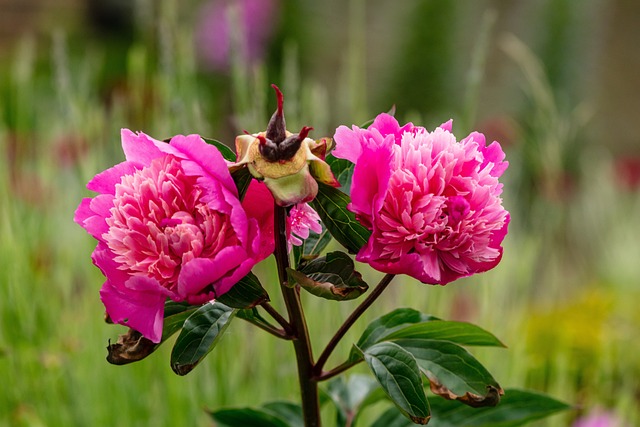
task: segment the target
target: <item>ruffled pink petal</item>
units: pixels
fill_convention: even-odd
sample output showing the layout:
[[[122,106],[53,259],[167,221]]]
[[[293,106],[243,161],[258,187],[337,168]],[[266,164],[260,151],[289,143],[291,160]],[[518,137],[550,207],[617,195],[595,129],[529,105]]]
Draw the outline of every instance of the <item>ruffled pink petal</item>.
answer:
[[[136,164],[132,162],[126,161],[95,175],[88,183],[86,187],[90,190],[98,193],[115,195],[115,186],[121,182],[122,176],[135,173],[134,172],[143,166],[140,164]]]
[[[161,142],[155,140],[142,132],[136,133],[133,132],[128,129],[121,129],[121,135],[122,147],[127,161],[143,165],[149,165],[151,161],[163,155],[161,151],[157,148],[157,144],[164,144]]]
[[[334,137],[336,147],[331,153],[334,157],[345,159],[355,163],[359,157],[362,151],[361,140],[359,135],[367,130],[362,130],[354,125],[352,130],[345,126],[341,126],[337,128]]]
[[[160,342],[162,335],[165,298],[162,294],[152,291],[142,291],[130,290],[127,288],[116,287],[107,279],[100,292],[100,297],[110,317],[114,322],[128,326],[136,330],[154,343]],[[144,280],[144,278],[132,278],[137,281]]]
[[[248,217],[256,220],[260,233],[258,258],[263,259],[270,255],[274,250],[274,200],[269,190],[264,183],[252,180],[243,200],[242,205]]]
[[[393,158],[393,146],[394,142],[392,138],[386,138],[383,143],[379,145],[370,140],[365,143],[365,147],[355,166],[352,182],[350,209],[365,220],[372,217],[380,208],[386,193],[391,172],[390,166]]]
[[[452,119],[450,119],[446,122],[443,123],[438,127],[446,131],[451,132],[452,132]]]
[[[183,265],[178,280],[178,293],[185,299],[192,295],[196,295],[211,284],[216,290],[219,280],[231,271],[235,269],[249,258],[245,250],[242,247],[236,246],[224,248],[212,258],[197,258],[190,261]]]
[[[216,147],[207,143],[198,135],[193,134],[188,136],[178,135],[173,137],[170,142],[170,146],[175,149],[180,153],[180,157],[185,160],[182,162],[183,168],[188,175],[199,176],[198,184],[207,189],[208,181],[215,181],[219,182],[232,194],[237,198],[237,190],[232,178],[228,170],[227,165],[222,155]]]

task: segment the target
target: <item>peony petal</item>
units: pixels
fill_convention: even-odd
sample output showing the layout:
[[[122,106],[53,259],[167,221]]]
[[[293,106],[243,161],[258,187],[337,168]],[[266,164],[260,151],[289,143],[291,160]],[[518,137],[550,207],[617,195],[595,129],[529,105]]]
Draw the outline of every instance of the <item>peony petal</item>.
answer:
[[[157,148],[157,144],[165,144],[152,138],[141,132],[135,133],[127,129],[121,129],[121,135],[122,147],[127,161],[146,166],[150,164],[155,159],[163,155],[161,151]]]
[[[349,160],[353,163],[356,163],[362,152],[361,140],[359,135],[367,130],[362,130],[355,125],[351,130],[345,126],[341,126],[337,128],[334,138],[336,145],[335,149],[330,153],[335,157]]]
[[[452,119],[450,119],[446,122],[443,123],[438,127],[446,131],[451,132],[452,132]]]
[[[137,291],[116,287],[107,279],[100,292],[100,296],[103,303],[110,318],[116,323],[123,324],[136,330],[154,343],[159,343],[162,337],[163,321],[165,298],[162,294],[150,291]],[[140,281],[144,278],[135,278],[136,281]]]
[[[180,273],[178,280],[178,294],[183,298],[196,295],[204,290],[207,286],[211,285],[215,289],[219,280],[230,272],[238,267],[244,261],[249,258],[247,253],[241,246],[225,247],[212,258],[196,258],[184,264]]]
[[[144,166],[141,164],[137,164],[133,162],[125,161],[94,176],[88,183],[86,187],[90,190],[98,193],[115,195],[115,186],[120,183],[124,175],[132,174],[137,170]]]
[[[356,163],[354,170],[351,191],[351,208],[354,213],[361,215],[364,219],[372,217],[381,207],[388,188],[389,179],[391,174],[391,170],[390,166],[393,158],[393,149],[394,141],[392,137],[386,138],[381,145],[376,144],[373,140],[369,140],[364,144],[364,148],[362,154]]]
[[[219,182],[231,193],[237,198],[237,190],[229,171],[223,156],[215,146],[208,144],[198,135],[193,134],[188,136],[178,135],[173,137],[170,142],[170,146],[179,152],[184,160],[182,162],[183,168],[188,175],[199,177],[198,184],[206,188],[208,181],[215,181]]]

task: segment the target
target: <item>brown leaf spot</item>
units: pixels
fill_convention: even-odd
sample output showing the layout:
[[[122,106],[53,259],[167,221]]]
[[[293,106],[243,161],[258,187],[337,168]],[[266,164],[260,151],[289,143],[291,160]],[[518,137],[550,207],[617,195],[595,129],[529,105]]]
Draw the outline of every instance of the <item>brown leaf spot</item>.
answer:
[[[500,396],[504,395],[504,390],[487,384],[487,392],[484,396],[468,392],[461,396],[458,396],[443,385],[432,375],[427,375],[430,382],[430,388],[432,392],[448,400],[457,400],[467,405],[475,408],[482,407],[492,407],[497,405],[500,401]]]

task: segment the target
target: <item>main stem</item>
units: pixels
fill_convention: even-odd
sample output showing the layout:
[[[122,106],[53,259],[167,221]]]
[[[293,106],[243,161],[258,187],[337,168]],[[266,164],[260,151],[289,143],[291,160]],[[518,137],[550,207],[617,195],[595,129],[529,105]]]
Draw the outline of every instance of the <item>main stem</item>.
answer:
[[[319,406],[318,385],[317,381],[313,379],[313,357],[306,323],[300,301],[299,288],[292,288],[287,285],[287,269],[289,265],[289,260],[286,230],[286,220],[287,214],[285,208],[276,205],[274,207],[274,219],[275,255],[281,288],[288,315],[293,337],[293,343],[296,357],[303,412],[305,427],[320,427],[321,423]]]

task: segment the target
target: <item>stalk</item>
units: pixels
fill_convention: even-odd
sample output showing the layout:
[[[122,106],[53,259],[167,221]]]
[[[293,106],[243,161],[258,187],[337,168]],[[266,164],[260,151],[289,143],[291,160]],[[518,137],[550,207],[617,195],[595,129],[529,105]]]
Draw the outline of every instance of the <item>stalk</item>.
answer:
[[[373,303],[382,293],[390,283],[395,276],[394,274],[386,274],[381,280],[376,287],[354,311],[349,316],[331,339],[320,356],[314,368],[314,375],[316,379],[324,380],[336,375],[333,371],[324,374],[322,370],[329,357],[339,342],[355,322]],[[337,368],[339,373],[351,367],[347,364]]]
[[[281,288],[288,315],[296,358],[304,421],[305,427],[321,427],[318,390],[318,383],[313,377],[313,356],[306,322],[300,300],[299,287],[291,288],[287,286],[287,274],[286,270],[289,266],[289,260],[286,231],[286,220],[287,214],[286,209],[275,204],[274,209],[274,219],[275,255]]]

